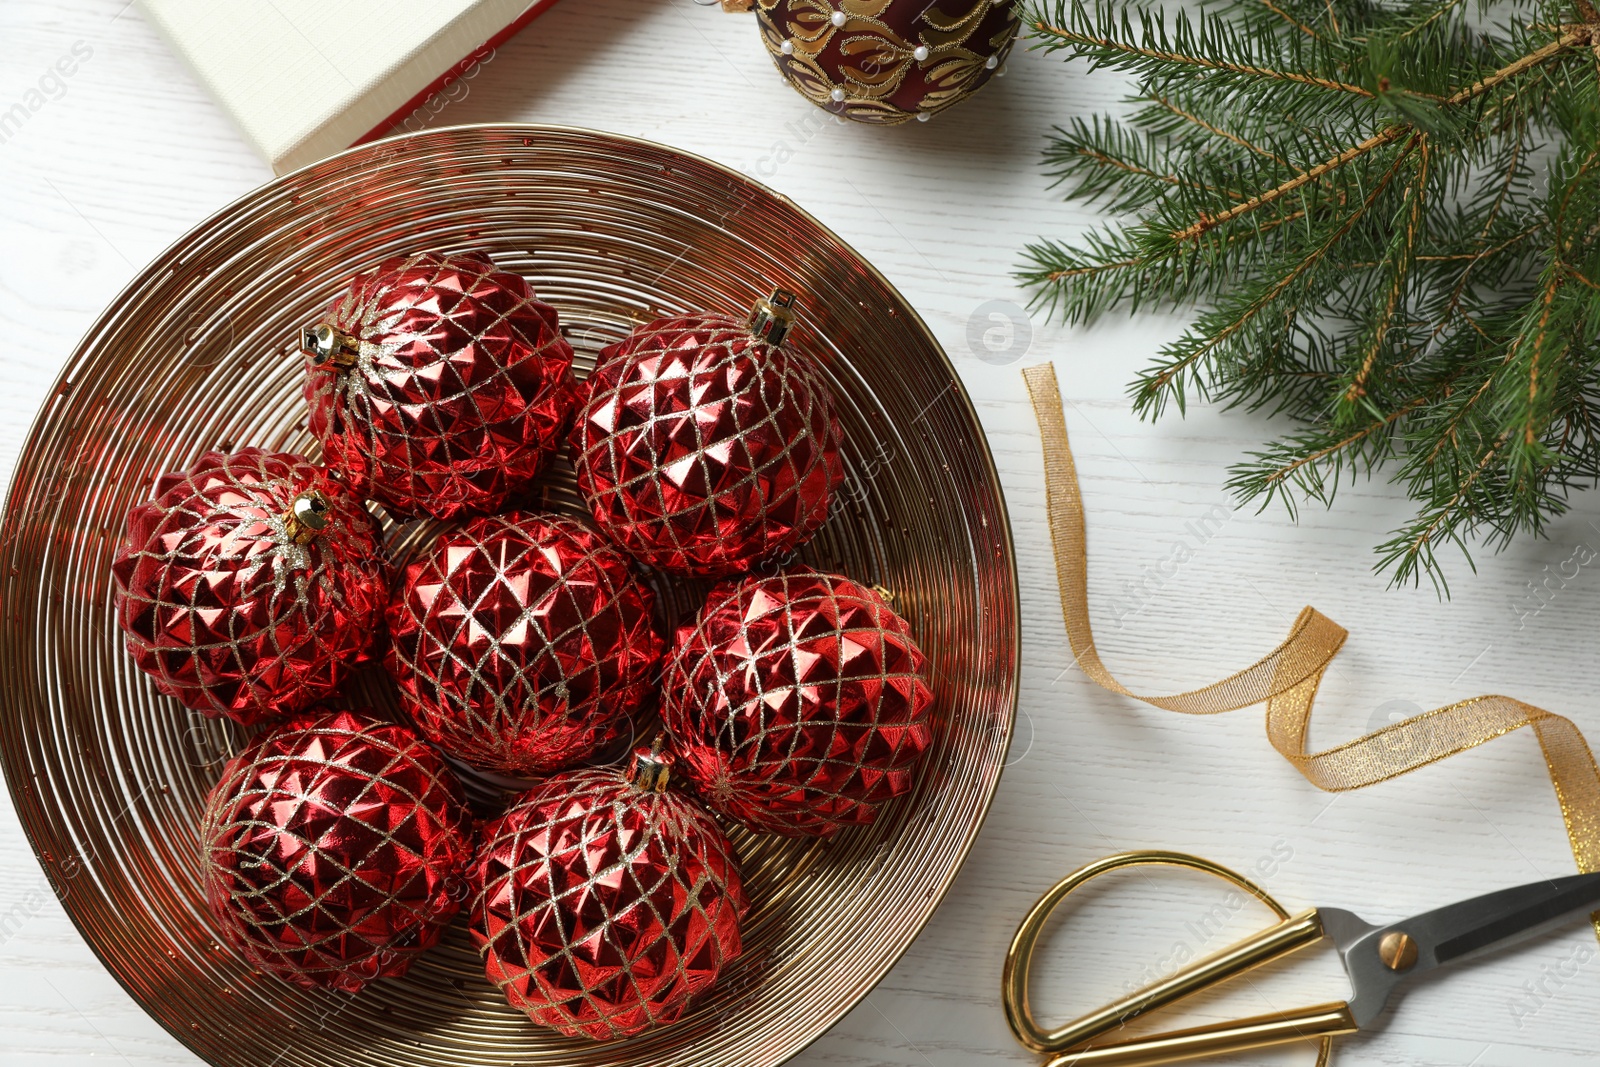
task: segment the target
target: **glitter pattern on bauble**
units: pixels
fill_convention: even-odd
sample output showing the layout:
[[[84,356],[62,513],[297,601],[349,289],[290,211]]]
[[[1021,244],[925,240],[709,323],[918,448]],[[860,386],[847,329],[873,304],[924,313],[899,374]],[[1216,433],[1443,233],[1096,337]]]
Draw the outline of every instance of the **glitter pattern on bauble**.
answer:
[[[756,336],[751,325],[718,315],[702,314],[656,320],[602,351],[574,432],[573,460],[579,486],[600,529],[633,556],[669,573],[722,577],[789,553],[810,537],[827,519],[830,497],[841,482],[840,429],[825,382],[809,358],[786,343],[771,343]]]
[[[441,758],[408,729],[374,719],[369,712],[340,711],[300,717],[250,746],[229,764],[208,798],[202,824],[207,901],[225,936],[253,966],[303,987],[359,992],[371,979],[404,974],[415,958],[435,943],[469,894],[465,877],[474,852],[471,825],[459,786]]]
[[[409,565],[393,594],[388,613],[391,643],[386,663],[400,690],[403,706],[422,733],[452,755],[480,767],[529,777],[561,768],[607,747],[629,728],[629,718],[654,701],[656,675],[664,644],[652,621],[654,595],[632,571],[627,557],[586,525],[572,518],[515,512],[475,519],[439,538],[425,556]]]
[[[244,725],[303,709],[334,692],[352,665],[362,662],[381,627],[389,576],[375,525],[358,498],[300,456],[246,448],[232,454],[208,452],[186,471],[161,476],[152,499],[129,510],[125,538],[114,561],[118,621],[134,661],[162,693],[211,717],[226,716]]]
[[[575,400],[571,346],[560,334],[556,310],[536,298],[524,277],[498,269],[485,252],[445,255],[426,253],[388,260],[356,278],[304,337],[309,424],[327,459],[357,491],[401,515],[447,519],[498,511],[546,466],[566,437]]]
[[[679,629],[665,675],[662,717],[682,772],[715,810],[756,831],[791,836],[831,834],[842,827],[872,823],[882,804],[911,790],[916,765],[933,738],[926,662],[908,627],[876,591],[839,576],[800,570],[774,576],[723,583],[712,590],[697,620]]]
[[[797,91],[818,106],[849,119],[872,124],[898,124],[913,118],[925,120],[971,96],[1002,68],[1017,33],[1018,17],[1012,0],[764,0],[754,0],[763,41],[781,73]]]
[[[518,799],[504,816],[486,825],[473,879],[480,888],[471,917],[471,933],[483,956],[487,977],[533,1022],[568,1035],[609,1041],[677,1020],[741,952],[740,921],[748,906],[732,847],[715,819],[698,803],[669,789],[671,756],[640,749],[627,776],[613,769],[579,770],[554,776]]]

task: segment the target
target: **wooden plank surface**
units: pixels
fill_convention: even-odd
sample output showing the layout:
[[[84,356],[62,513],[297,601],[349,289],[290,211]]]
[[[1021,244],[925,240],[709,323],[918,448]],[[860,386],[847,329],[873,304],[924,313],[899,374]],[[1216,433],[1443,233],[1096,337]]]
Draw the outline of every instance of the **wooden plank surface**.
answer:
[[[1022,1065],[1035,1061],[1010,1040],[997,1005],[1001,952],[1024,909],[1059,874],[1113,849],[1156,846],[1189,849],[1253,871],[1289,905],[1336,904],[1383,921],[1482,890],[1572,870],[1558,810],[1533,738],[1519,735],[1386,785],[1338,798],[1315,791],[1267,747],[1258,710],[1191,720],[1102,694],[1070,666],[1050,568],[1038,445],[1018,369],[1051,359],[1059,370],[1090,512],[1093,605],[1106,658],[1137,689],[1170,692],[1219,677],[1274,645],[1302,604],[1312,603],[1354,631],[1325,688],[1313,740],[1336,743],[1403,714],[1483,692],[1508,692],[1569,715],[1600,739],[1594,628],[1600,573],[1584,566],[1533,614],[1530,590],[1583,545],[1600,548],[1600,495],[1583,495],[1543,540],[1452,568],[1456,599],[1442,605],[1429,590],[1386,590],[1369,548],[1407,515],[1405,500],[1380,484],[1347,487],[1334,514],[1234,511],[1223,487],[1229,462],[1280,428],[1252,415],[1192,407],[1187,418],[1142,425],[1124,402],[1125,383],[1184,320],[1156,315],[1070,330],[1033,316],[1009,350],[992,311],[1026,303],[1010,276],[1026,240],[1083,233],[1096,215],[1052,200],[1036,161],[1049,124],[1115,104],[1120,86],[1025,51],[983,96],[933,122],[885,130],[835,123],[803,102],[772,70],[749,20],[691,0],[567,0],[491,59],[431,123],[524,120],[586,125],[664,141],[740,168],[787,194],[853,243],[918,307],[955,361],[989,431],[1016,527],[1025,619],[1023,695],[1016,747],[988,824],[954,891],[901,963],[861,1006],[794,1062],[805,1067]],[[195,223],[270,176],[127,0],[10,0],[0,7],[0,114],[20,102],[28,115],[0,135],[0,472],[9,475],[34,412],[83,330],[139,268]],[[1343,1064],[1568,1065],[1593,1062],[1600,1008],[1600,955],[1591,932],[1575,928],[1416,988],[1373,1035],[1345,1043]],[[195,1059],[146,1017],[98,964],[48,892],[7,798],[0,801],[0,1064],[191,1064]],[[1208,884],[1174,880],[1094,899],[1058,931],[1039,966],[1040,1013],[1059,1020],[1261,921]],[[1272,970],[1232,998],[1196,1006],[1197,1019],[1341,995],[1337,968],[1326,955],[1308,967]],[[1143,582],[1155,591],[1132,611],[1124,587]],[[1303,1049],[1248,1062],[1310,1063]],[[1190,525],[1209,521],[1214,532],[1198,543]],[[72,75],[50,75],[70,55]]]

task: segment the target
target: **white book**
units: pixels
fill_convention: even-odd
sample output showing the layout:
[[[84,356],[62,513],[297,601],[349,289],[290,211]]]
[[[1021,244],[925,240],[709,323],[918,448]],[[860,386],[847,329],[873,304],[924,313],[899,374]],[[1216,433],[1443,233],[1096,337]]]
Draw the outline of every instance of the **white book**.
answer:
[[[456,78],[470,75],[494,49],[556,0],[155,0],[139,0],[142,8],[275,173],[283,174],[360,142],[381,136]]]

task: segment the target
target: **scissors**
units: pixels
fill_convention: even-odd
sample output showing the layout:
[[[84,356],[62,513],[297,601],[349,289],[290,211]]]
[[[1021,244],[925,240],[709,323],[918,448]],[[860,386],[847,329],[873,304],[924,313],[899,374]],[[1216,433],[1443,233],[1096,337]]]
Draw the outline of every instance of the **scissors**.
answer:
[[[1103,858],[1072,873],[1044,894],[1020,924],[1007,953],[1002,974],[1002,1001],[1012,1033],[1030,1050],[1051,1055],[1044,1067],[1143,1067],[1320,1038],[1318,1067],[1328,1064],[1334,1036],[1367,1029],[1378,1019],[1396,988],[1412,977],[1533,937],[1600,908],[1600,872],[1567,876],[1477,896],[1385,926],[1373,926],[1346,910],[1316,907],[1292,915],[1256,884],[1227,868],[1197,856],[1167,851],[1136,851]],[[1070,894],[1101,874],[1138,865],[1187,868],[1224,879],[1268,906],[1280,922],[1056,1030],[1045,1030],[1034,1021],[1029,1002],[1028,977],[1033,951],[1050,915]],[[1353,989],[1350,999],[1114,1043],[1091,1043],[1134,1018],[1325,940],[1335,945]]]

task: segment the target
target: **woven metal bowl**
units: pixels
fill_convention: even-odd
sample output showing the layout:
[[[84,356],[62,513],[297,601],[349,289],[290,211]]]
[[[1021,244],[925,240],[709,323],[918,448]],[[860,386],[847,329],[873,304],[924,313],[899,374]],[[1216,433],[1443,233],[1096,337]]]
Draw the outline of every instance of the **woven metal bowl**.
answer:
[[[980,426],[953,368],[916,314],[874,269],[803,210],[737,173],[661,146],[606,134],[553,127],[485,126],[437,130],[358,148],[268,184],[203,223],[168,250],[117,299],[81,343],[32,429],[0,525],[3,768],[23,824],[68,913],[108,968],[157,1020],[208,1062],[221,1065],[469,1065],[778,1064],[805,1046],[861,999],[907,947],[949,887],[979,828],[1001,771],[1017,698],[1018,612],[1013,550],[999,483]],[[626,1041],[595,1045],[535,1029],[489,986],[461,922],[404,978],[377,982],[359,997],[304,992],[252,971],[217,939],[201,893],[197,822],[206,792],[245,734],[162,699],[124,654],[114,622],[110,565],[128,507],[145,496],[158,472],[184,467],[206,449],[251,445],[316,454],[305,428],[295,334],[352,274],[398,252],[484,248],[558,308],[585,373],[598,349],[652,316],[702,309],[738,315],[774,286],[801,294],[796,343],[819,355],[839,401],[849,479],[828,525],[804,552],[806,561],[890,588],[932,662],[939,730],[913,794],[891,805],[876,825],[812,843],[734,834],[752,899],[745,955],[682,1022]],[[397,561],[432,539],[437,526],[385,524]],[[367,671],[347,691],[348,702],[395,706],[381,672]],[[543,487],[547,507],[576,511],[570,469],[561,463]],[[698,588],[661,584],[667,624],[696,608]],[[498,784],[477,777],[468,784],[477,804],[493,804]]]

